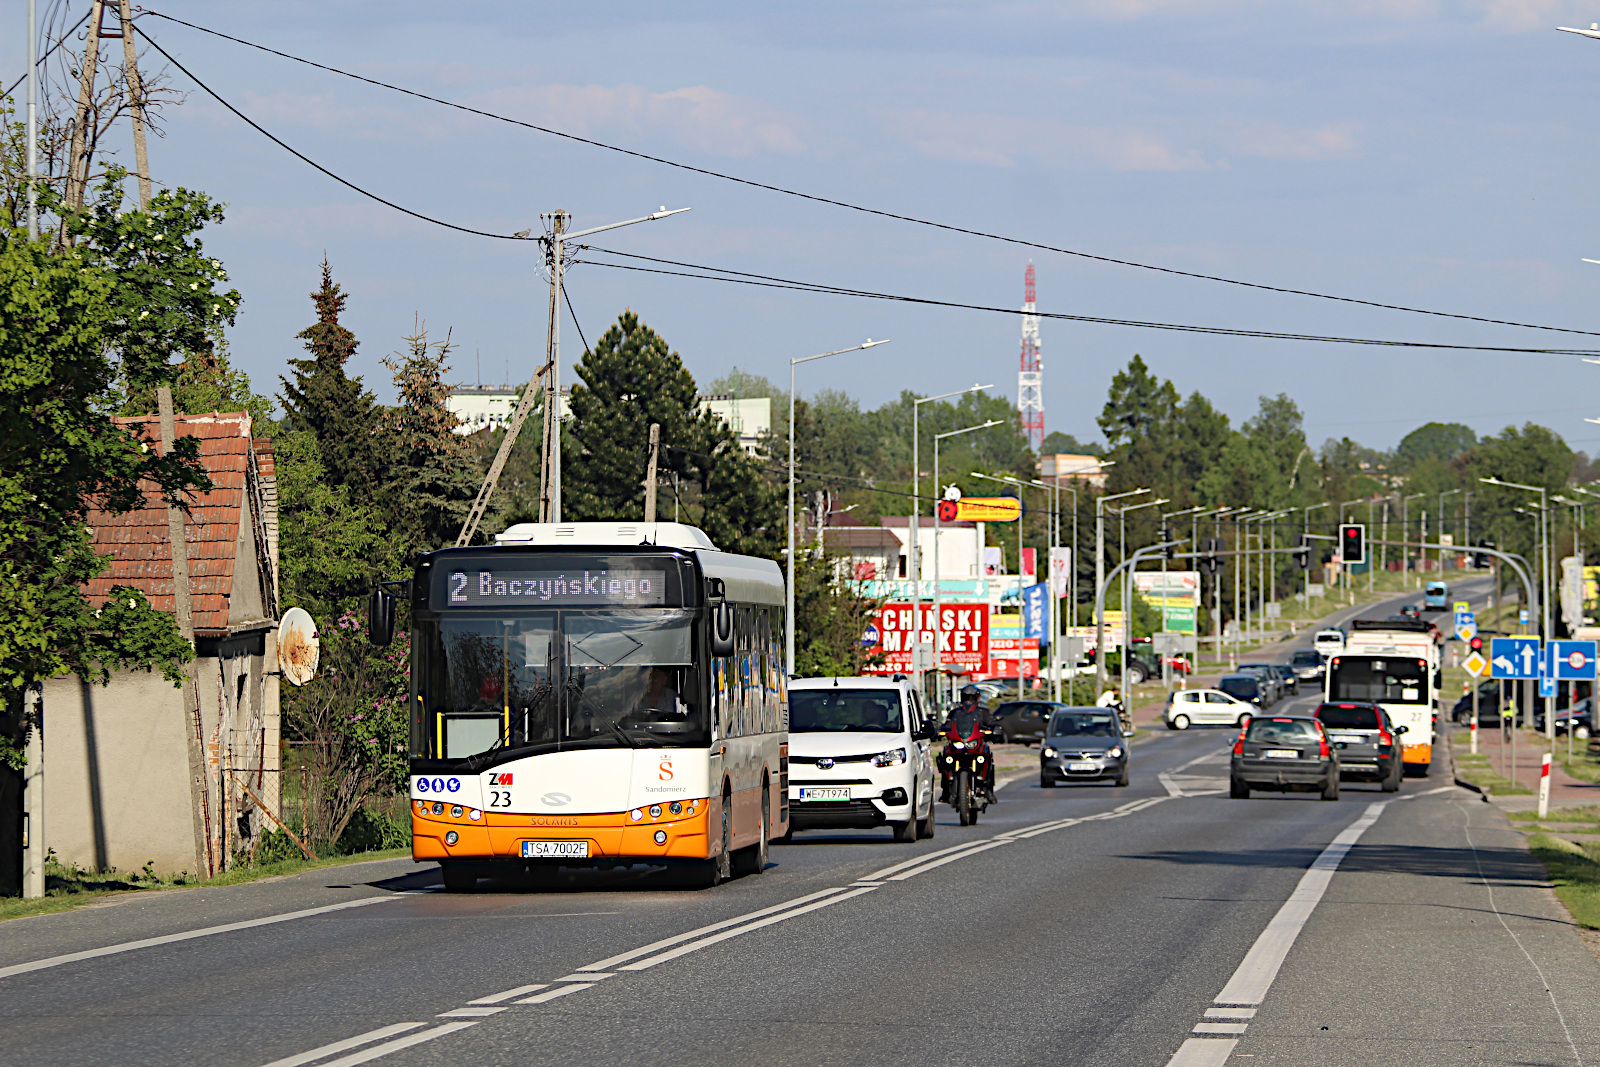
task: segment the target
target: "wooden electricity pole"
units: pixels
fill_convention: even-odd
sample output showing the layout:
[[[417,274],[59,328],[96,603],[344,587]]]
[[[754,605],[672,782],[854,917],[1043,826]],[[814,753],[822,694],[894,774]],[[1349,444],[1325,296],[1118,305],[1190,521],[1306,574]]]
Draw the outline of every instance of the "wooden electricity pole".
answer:
[[[656,522],[657,502],[657,471],[659,459],[660,439],[660,424],[652,423],[649,429],[649,455],[645,483],[644,519],[647,524]]]

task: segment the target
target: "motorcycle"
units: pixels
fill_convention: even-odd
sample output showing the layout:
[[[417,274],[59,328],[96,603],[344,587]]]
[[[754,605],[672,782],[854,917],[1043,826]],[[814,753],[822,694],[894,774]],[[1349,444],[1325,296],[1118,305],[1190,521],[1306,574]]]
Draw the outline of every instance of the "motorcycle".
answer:
[[[978,729],[968,738],[957,737],[952,725],[946,732],[946,743],[941,756],[943,767],[949,773],[950,785],[947,801],[958,813],[961,826],[977,824],[979,812],[985,811],[991,799],[986,780],[992,753],[988,741],[989,730]]]

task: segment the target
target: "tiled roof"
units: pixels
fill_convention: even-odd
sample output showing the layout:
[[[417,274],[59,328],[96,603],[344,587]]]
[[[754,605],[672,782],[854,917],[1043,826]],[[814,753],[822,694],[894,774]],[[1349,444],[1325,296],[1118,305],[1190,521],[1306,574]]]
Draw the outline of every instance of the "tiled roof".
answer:
[[[176,416],[177,436],[198,438],[200,458],[214,487],[192,498],[185,518],[194,627],[197,633],[227,632],[237,544],[247,483],[247,470],[252,446],[250,415],[243,412]],[[88,518],[96,551],[113,556],[107,571],[89,582],[85,591],[91,602],[102,603],[112,586],[125,585],[141,589],[158,611],[175,612],[168,512],[149,484],[144,505],[120,516],[93,509]],[[161,434],[157,415],[118,418],[114,421],[156,446]]]

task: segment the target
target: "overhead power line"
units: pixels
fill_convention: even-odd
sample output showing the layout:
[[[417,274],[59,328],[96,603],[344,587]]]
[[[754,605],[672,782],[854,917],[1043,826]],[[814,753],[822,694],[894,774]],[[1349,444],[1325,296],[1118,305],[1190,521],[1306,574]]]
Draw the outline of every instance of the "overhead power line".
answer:
[[[580,246],[581,249],[684,268],[673,270],[585,258],[577,262],[617,269],[747,285],[1012,315],[1020,315],[1019,309],[878,292],[747,273],[609,250],[593,246]],[[1515,347],[1394,340],[1206,326],[1038,311],[1037,315],[1045,319],[1224,336],[1406,348],[1571,356],[1596,354],[1593,350]]]
[[[1445,312],[1225,277],[1102,255],[871,207],[743,177],[662,157],[480,109],[323,64],[149,9],[138,9],[140,14],[155,17],[291,61],[436,104],[544,134],[696,174],[833,207],[930,228],[1103,263],[1287,295],[1293,295],[1409,313],[1474,322],[1594,336],[1600,336],[1600,331],[1542,325],[1459,313]]]
[[[763,287],[1011,315],[1021,314],[1018,309],[917,297],[802,281],[619,252],[590,245],[578,245],[579,249],[685,269],[677,270],[587,259],[581,261],[592,265],[625,270]],[[1371,346],[1528,354],[1598,356],[1600,350],[1509,347],[1375,339],[1195,325],[1038,311],[1039,317],[1055,320],[1245,338],[1357,344]],[[410,217],[462,233],[501,240],[524,241],[537,238],[486,231],[453,223],[407,208],[352,182],[310,158],[267,130],[193,74],[146,34],[145,40],[197,86],[243,122],[312,168],[355,192]]]

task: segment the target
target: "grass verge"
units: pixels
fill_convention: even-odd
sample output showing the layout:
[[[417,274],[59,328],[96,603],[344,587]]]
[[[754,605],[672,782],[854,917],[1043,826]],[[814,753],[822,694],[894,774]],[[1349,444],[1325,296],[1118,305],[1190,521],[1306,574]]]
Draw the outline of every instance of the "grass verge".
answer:
[[[1489,793],[1496,795],[1522,795],[1531,794],[1532,790],[1506,779],[1491,769],[1489,757],[1482,754],[1474,755],[1457,752],[1455,756],[1457,777]]]
[[[1543,863],[1556,894],[1579,924],[1591,929],[1600,929],[1600,866],[1591,850],[1545,834],[1532,834],[1529,839],[1530,850]]]
[[[82,871],[52,863],[47,866],[46,896],[38,899],[0,898],[0,921],[63,911],[114,898],[149,891],[233,885],[355,863],[410,856],[410,848],[374,851],[309,860],[285,860],[253,866],[239,867],[210,879],[160,878],[143,872],[132,875],[115,871],[104,873]]]

